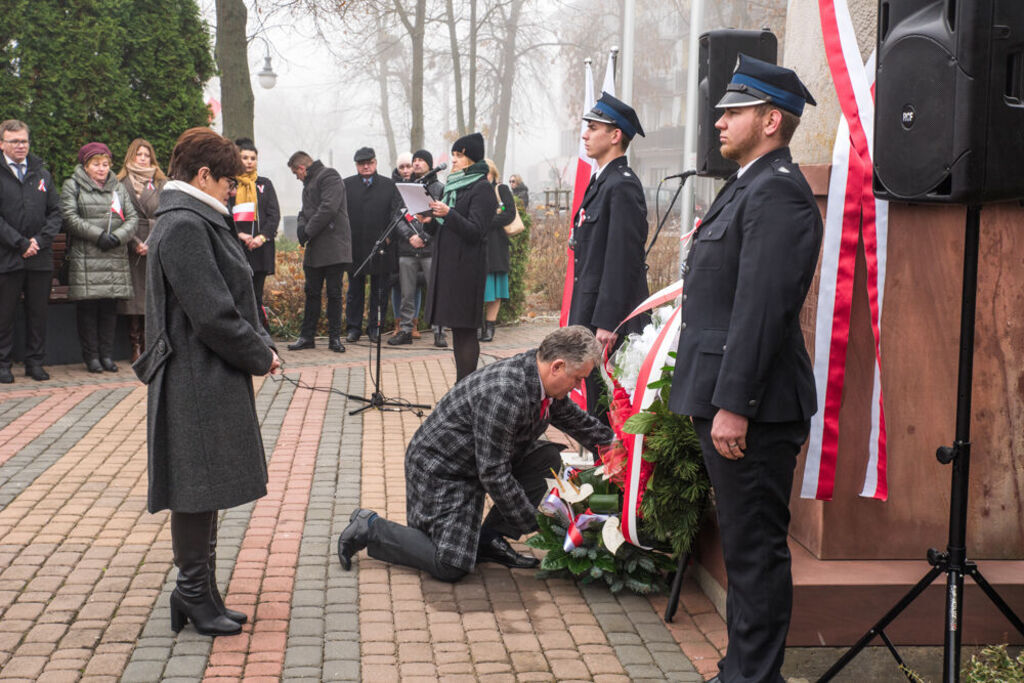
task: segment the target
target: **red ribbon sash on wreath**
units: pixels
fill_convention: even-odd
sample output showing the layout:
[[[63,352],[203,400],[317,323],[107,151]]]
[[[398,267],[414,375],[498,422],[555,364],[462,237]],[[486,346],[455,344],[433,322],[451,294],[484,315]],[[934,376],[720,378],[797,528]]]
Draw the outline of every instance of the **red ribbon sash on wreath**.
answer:
[[[833,496],[839,440],[838,427],[845,373],[858,242],[863,242],[867,276],[867,290],[875,354],[873,373],[869,461],[861,496],[887,499],[885,419],[881,385],[881,338],[880,329],[887,241],[887,204],[873,197],[871,149],[874,109],[872,82],[874,76],[873,55],[866,66],[862,63],[846,0],[818,0],[827,59],[843,113],[834,147],[823,245],[815,339],[814,371],[821,408],[812,420],[801,497],[830,500]]]

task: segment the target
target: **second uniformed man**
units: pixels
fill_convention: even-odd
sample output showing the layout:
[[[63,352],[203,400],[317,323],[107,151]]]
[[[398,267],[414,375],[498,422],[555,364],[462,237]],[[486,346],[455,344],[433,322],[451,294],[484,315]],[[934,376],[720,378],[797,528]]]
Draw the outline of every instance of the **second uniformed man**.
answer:
[[[646,202],[641,182],[628,165],[625,153],[635,135],[645,136],[634,108],[604,92],[592,110],[583,117],[588,123],[583,136],[587,155],[599,165],[585,193],[580,208],[573,218],[574,280],[568,324],[584,325],[593,331],[599,343],[611,352],[618,343],[617,326],[648,294],[644,261],[644,252],[648,229]],[[606,410],[599,406],[601,382],[599,371],[595,370],[586,382],[588,412],[601,416]]]

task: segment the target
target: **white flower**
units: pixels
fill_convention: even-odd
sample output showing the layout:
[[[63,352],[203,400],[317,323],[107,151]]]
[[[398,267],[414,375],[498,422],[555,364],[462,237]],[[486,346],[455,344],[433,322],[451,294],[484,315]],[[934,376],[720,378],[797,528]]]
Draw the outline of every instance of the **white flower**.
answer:
[[[613,556],[625,541],[625,538],[621,532],[620,527],[620,519],[616,516],[611,516],[605,522],[602,529],[602,539],[606,547]]]
[[[639,334],[635,333],[628,335],[627,339],[613,357],[613,374],[632,399],[643,362],[652,349],[661,331],[676,306],[672,303],[651,311],[651,321]],[[669,358],[667,364],[673,364],[673,359]],[[660,377],[660,373],[656,376],[652,376],[652,380]]]

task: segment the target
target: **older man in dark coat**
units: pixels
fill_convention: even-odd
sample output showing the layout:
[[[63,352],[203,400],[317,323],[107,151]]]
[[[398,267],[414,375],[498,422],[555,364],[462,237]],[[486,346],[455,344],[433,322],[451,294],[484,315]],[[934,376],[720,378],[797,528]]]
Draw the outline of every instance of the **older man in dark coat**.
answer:
[[[326,281],[329,348],[335,352],[345,352],[341,341],[342,283],[345,267],[352,262],[352,235],[347,210],[346,192],[342,179],[336,170],[326,167],[318,160],[314,162],[307,153],[299,151],[291,156],[287,164],[296,177],[303,182],[302,206],[296,223],[299,243],[306,247],[303,264],[305,279],[305,310],[299,338],[287,349],[298,350],[315,348],[315,338],[321,311],[321,291]]]
[[[353,268],[358,268],[367,258],[376,242],[395,216],[400,205],[400,197],[392,180],[378,173],[375,153],[372,148],[362,147],[354,155],[357,173],[344,179],[348,202],[348,213],[352,234]],[[346,300],[347,341],[354,342],[361,337],[365,300],[365,284],[368,275],[370,280],[370,297],[366,331],[371,341],[376,342],[380,332],[379,316],[381,304],[386,302],[386,294],[390,289],[389,277],[397,270],[397,254],[394,244],[399,235],[395,234],[390,240],[385,253],[370,261],[361,271],[352,274]]]
[[[551,423],[588,447],[611,441],[612,430],[581,410],[566,396],[588,375],[599,358],[600,348],[591,333],[581,326],[569,326],[548,334],[540,347],[490,365],[459,382],[442,399],[414,436],[406,452],[407,527],[385,519],[370,510],[356,510],[339,540],[339,558],[347,570],[354,554],[366,546],[371,557],[424,570],[441,581],[457,581],[482,561],[493,561],[512,567],[536,567],[536,558],[517,554],[505,539],[535,530],[537,506],[546,491],[545,477],[550,467],[560,468],[560,446],[537,441]],[[481,526],[485,495],[490,495],[495,504]]]
[[[26,315],[25,374],[38,382],[50,378],[43,367],[47,309],[53,266],[52,241],[61,228],[58,193],[51,175],[40,158],[29,153],[29,130],[27,125],[18,120],[8,120],[0,124],[0,146],[3,152],[4,169],[0,169],[0,383],[12,383],[14,379],[11,367],[16,312],[19,301],[23,294]]]
[[[740,169],[721,190],[697,230],[684,269],[686,286],[669,408],[692,419],[716,496],[716,508],[728,582],[728,649],[719,664],[719,680],[729,683],[782,683],[781,669],[792,607],[791,561],[788,545],[789,503],[797,455],[807,436],[816,401],[813,375],[798,316],[815,272],[822,235],[822,220],[811,189],[787,149],[805,104],[815,102],[794,71],[742,55],[729,90],[717,106],[723,112],[716,125],[720,135],[722,156],[738,162]]]
[[[644,262],[644,249],[648,230],[646,205],[641,181],[630,168],[625,154],[632,137],[645,134],[633,108],[604,92],[593,110],[583,117],[588,122],[583,138],[588,156],[597,162],[598,168],[585,193],[580,207],[573,220],[574,276],[569,323],[585,325],[594,331],[599,342],[613,351],[620,339],[615,330],[625,317],[646,297],[648,292]],[[595,371],[586,383],[587,407],[592,414],[603,416],[606,410],[599,400],[602,383],[599,373]],[[638,320],[624,332],[636,330],[644,321]]]

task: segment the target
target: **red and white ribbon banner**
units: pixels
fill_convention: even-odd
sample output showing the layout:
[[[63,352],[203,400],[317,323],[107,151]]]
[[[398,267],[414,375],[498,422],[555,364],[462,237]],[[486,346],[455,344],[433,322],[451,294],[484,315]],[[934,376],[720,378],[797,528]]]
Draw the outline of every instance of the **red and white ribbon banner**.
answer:
[[[839,439],[838,427],[845,374],[858,243],[863,241],[867,278],[867,290],[875,355],[873,373],[869,461],[861,496],[887,499],[886,461],[886,435],[880,371],[881,359],[880,323],[884,290],[888,223],[887,203],[873,198],[871,147],[873,136],[874,103],[873,99],[874,55],[865,65],[862,61],[846,0],[818,0],[826,54],[843,114],[834,146],[825,227],[817,309],[814,375],[822,407],[812,420],[801,497],[830,500],[833,495]]]

